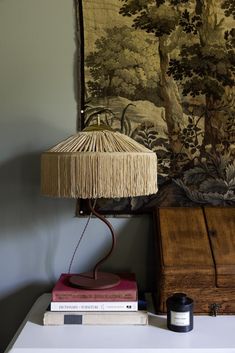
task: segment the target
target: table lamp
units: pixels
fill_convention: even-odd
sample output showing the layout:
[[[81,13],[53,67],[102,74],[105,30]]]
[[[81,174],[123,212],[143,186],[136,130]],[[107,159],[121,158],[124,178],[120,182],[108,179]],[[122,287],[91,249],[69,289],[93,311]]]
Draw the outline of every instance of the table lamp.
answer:
[[[89,199],[90,212],[101,220],[107,224],[112,236],[112,242],[111,247],[107,254],[95,265],[92,272],[70,276],[70,285],[90,289],[109,288],[117,285],[120,281],[119,276],[115,274],[99,271],[99,267],[104,263],[111,254],[114,248],[116,241],[114,229],[108,220],[97,212],[93,206],[92,200],[99,198],[115,198],[132,197],[153,194],[157,192],[157,159],[156,154],[126,135],[113,130],[108,126],[100,124],[90,126],[61,142],[42,154],[41,159],[41,192],[45,195],[55,197],[63,197]]]

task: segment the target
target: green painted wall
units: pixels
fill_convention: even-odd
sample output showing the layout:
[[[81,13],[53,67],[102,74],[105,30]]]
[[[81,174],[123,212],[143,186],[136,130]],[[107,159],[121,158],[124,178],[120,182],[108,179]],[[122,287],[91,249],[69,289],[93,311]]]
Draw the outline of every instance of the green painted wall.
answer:
[[[0,175],[0,311],[2,324],[0,330],[0,353],[4,349],[32,304],[39,294],[50,289],[61,272],[66,272],[73,249],[86,221],[87,220],[74,218],[75,200],[55,200],[40,196],[40,153],[57,142],[76,131],[76,122],[77,108],[75,96],[75,49],[73,0],[0,0]],[[135,270],[142,289],[151,287],[152,254],[149,250],[152,246],[152,225],[150,217],[145,216],[136,218],[116,219],[111,220],[118,233],[118,245],[115,253],[107,266],[115,270]],[[106,229],[96,221],[92,220],[73,268],[75,272],[88,270],[109,244],[109,239]]]

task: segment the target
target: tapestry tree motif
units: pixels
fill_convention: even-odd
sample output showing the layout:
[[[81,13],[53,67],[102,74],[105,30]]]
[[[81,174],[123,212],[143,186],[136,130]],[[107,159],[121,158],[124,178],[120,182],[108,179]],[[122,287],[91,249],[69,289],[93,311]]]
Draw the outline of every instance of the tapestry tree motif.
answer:
[[[120,202],[106,201],[100,204],[104,210],[110,208],[114,209],[137,210],[155,205],[170,206],[189,206],[197,204],[232,205],[235,201],[235,109],[234,105],[235,97],[234,85],[235,63],[235,0],[83,0],[77,0],[77,6],[82,12],[84,36],[84,126],[96,123],[98,115],[103,122],[124,133],[156,152],[158,159],[158,173],[159,193],[150,197],[137,198]]]

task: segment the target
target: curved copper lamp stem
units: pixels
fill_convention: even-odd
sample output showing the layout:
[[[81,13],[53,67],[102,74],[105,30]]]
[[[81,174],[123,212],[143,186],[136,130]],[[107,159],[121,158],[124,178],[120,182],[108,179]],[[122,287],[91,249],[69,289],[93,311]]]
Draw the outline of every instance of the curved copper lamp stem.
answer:
[[[112,253],[116,244],[116,238],[113,227],[112,226],[110,222],[103,216],[95,210],[90,199],[89,200],[89,208],[92,214],[93,214],[107,225],[111,233],[112,237],[112,242],[111,247],[107,254],[100,260],[97,262],[93,269],[93,278],[96,279],[97,279],[98,275],[98,270],[101,264],[103,264],[109,257]]]

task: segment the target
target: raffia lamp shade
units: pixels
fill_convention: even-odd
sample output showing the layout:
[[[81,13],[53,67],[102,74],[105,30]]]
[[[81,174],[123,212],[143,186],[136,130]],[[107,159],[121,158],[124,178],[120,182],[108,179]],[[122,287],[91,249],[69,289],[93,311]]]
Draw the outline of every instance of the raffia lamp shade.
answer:
[[[113,198],[130,197],[153,194],[157,192],[157,158],[155,153],[124,134],[111,130],[107,127],[103,126],[98,126],[95,128],[88,128],[66,139],[42,154],[41,159],[41,190],[44,195],[62,197],[90,199],[103,198]]]

